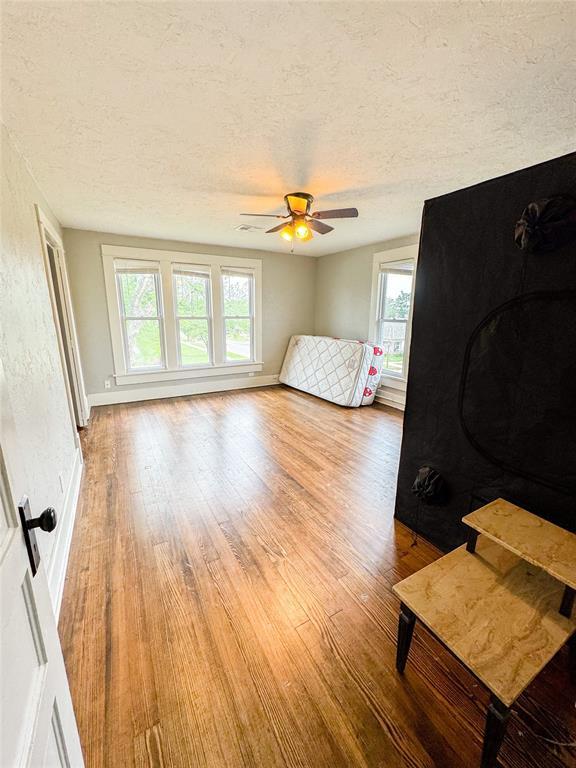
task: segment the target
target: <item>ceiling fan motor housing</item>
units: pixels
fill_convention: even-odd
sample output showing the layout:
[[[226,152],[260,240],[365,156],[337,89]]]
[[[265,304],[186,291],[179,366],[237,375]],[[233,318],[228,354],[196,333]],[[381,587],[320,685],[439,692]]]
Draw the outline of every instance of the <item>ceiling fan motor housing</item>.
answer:
[[[289,212],[295,215],[309,215],[311,206],[314,199],[312,195],[302,192],[288,193],[284,198]]]

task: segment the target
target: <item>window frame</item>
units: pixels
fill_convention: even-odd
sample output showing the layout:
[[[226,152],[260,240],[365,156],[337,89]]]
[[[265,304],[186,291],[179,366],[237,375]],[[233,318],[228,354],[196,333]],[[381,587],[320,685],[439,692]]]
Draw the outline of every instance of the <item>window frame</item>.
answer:
[[[115,269],[115,280],[123,346],[124,362],[126,372],[132,374],[140,374],[164,371],[166,367],[166,351],[161,279],[160,271],[149,268],[139,272],[135,266],[133,269]],[[161,366],[149,366],[133,367],[130,362],[130,351],[128,343],[127,321],[143,321],[146,320],[154,320],[158,321],[161,355]],[[156,295],[157,314],[153,316],[127,316],[126,311],[120,276],[124,274],[148,274],[153,275]]]
[[[117,385],[130,385],[149,382],[168,381],[199,377],[206,378],[225,375],[251,373],[262,370],[262,263],[260,259],[252,259],[176,251],[169,251],[103,244],[101,248],[114,364],[114,376]],[[155,262],[159,264],[161,293],[164,325],[165,369],[128,370],[125,355],[117,289],[115,264],[117,260],[133,260],[139,262]],[[173,272],[179,265],[207,273],[210,277],[210,299],[212,315],[212,352],[211,363],[181,367],[179,360],[177,329],[178,325]],[[225,361],[225,350],[222,281],[222,271],[247,272],[253,276],[253,300],[252,343],[253,359],[249,361]],[[174,309],[166,311],[169,306]]]
[[[418,245],[410,245],[375,253],[373,259],[372,292],[370,318],[370,337],[376,344],[380,344],[380,325],[383,320],[382,316],[383,304],[385,300],[383,276],[387,271],[405,273],[400,267],[408,263],[412,264],[412,289],[410,306],[408,316],[406,320],[406,333],[404,343],[405,351],[403,361],[403,371],[399,372],[383,368],[381,372],[380,386],[388,386],[394,389],[405,390],[408,375],[410,359],[410,347],[416,278],[416,272],[418,252]]]
[[[220,275],[222,295],[224,292],[224,276],[229,275],[246,276],[250,278],[249,301],[249,315],[227,315],[225,312],[225,304],[222,300],[222,323],[224,360],[228,363],[232,362],[227,359],[226,338],[226,321],[237,319],[250,319],[250,356],[249,360],[240,362],[253,362],[255,356],[254,329],[255,325],[254,306],[254,301],[255,283],[254,274],[248,270],[223,268]]]
[[[202,270],[196,265],[180,265],[173,263],[172,268],[173,294],[173,302],[175,322],[178,369],[181,370],[203,368],[207,365],[213,365],[214,359],[213,326],[214,322],[212,304],[212,292],[211,288],[212,278],[210,271]],[[178,312],[177,293],[174,286],[175,278],[179,275],[185,275],[187,274],[194,277],[201,277],[206,280],[206,302],[207,316],[180,316]],[[179,334],[181,320],[206,320],[208,329],[208,363],[199,363],[187,365],[182,363],[182,355],[180,333]]]
[[[410,330],[409,323],[411,315],[413,301],[414,281],[414,264],[411,269],[401,269],[400,264],[412,263],[410,259],[403,262],[392,262],[380,265],[378,283],[378,309],[376,323],[376,341],[379,345],[384,343],[382,336],[382,328],[385,323],[395,323],[404,325],[405,329],[404,341],[404,352],[402,362],[402,371],[396,371],[390,368],[382,367],[382,374],[386,376],[390,376],[404,380],[407,379],[408,362],[410,338]],[[409,274],[412,278],[412,282],[408,315],[405,319],[385,318],[386,302],[386,292],[388,281],[388,274],[404,275]]]

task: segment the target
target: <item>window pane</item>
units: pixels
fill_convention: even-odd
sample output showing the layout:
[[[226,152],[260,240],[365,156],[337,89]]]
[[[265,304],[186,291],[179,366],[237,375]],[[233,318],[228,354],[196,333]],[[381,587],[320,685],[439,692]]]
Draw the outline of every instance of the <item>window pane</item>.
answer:
[[[223,291],[224,315],[229,316],[250,316],[250,304],[251,276],[247,275],[229,275],[223,274]]]
[[[194,316],[198,317],[207,316],[208,312],[207,291],[207,279],[193,275],[175,274],[174,279],[176,298],[176,304],[177,316],[186,317]]]
[[[383,351],[383,368],[397,373],[402,373],[405,348],[406,322],[389,322],[383,321],[381,324],[381,343]]]
[[[158,315],[158,311],[155,275],[149,274],[119,273],[118,277],[123,301],[124,312],[126,317],[154,317]]]
[[[226,345],[226,361],[247,360],[251,360],[251,320],[247,319],[225,319]]]
[[[208,320],[179,320],[179,336],[181,365],[186,366],[206,363],[210,363],[209,343],[210,345],[208,324]]]
[[[386,273],[385,277],[386,285],[386,293],[384,298],[383,315],[384,319],[407,319],[409,314],[412,289],[412,273],[402,274]]]
[[[158,368],[163,367],[162,350],[160,338],[160,329],[159,320],[154,319],[150,320],[126,320],[126,327],[127,343],[129,358],[129,365],[131,369],[144,368]]]

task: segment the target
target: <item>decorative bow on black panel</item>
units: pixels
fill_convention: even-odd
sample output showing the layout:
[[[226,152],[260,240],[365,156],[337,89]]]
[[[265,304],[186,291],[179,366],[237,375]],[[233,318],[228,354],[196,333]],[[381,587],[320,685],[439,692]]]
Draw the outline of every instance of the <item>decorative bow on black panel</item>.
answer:
[[[446,484],[443,478],[438,471],[428,466],[424,466],[419,469],[415,480],[412,487],[412,492],[426,504],[440,504],[446,500],[447,490]]]
[[[529,204],[524,210],[515,227],[515,242],[520,249],[529,252],[551,251],[565,244],[576,237],[576,200],[568,196],[557,196],[536,201]]]

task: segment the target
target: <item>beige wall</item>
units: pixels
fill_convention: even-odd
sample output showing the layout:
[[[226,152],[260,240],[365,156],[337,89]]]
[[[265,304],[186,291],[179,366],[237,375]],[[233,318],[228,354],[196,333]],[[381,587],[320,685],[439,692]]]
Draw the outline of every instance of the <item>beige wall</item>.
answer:
[[[345,338],[367,340],[370,332],[370,310],[372,283],[373,257],[375,253],[417,243],[418,235],[384,242],[323,256],[318,259],[315,302],[315,334],[320,335],[329,335]]]
[[[76,455],[75,428],[71,420],[43,260],[35,204],[39,205],[58,231],[59,226],[8,136],[6,129],[2,125],[2,142],[0,308],[0,379],[1,393],[0,438],[16,503],[24,494],[29,495],[33,514],[38,514],[47,506],[54,506],[60,517],[56,531],[52,535],[39,534],[38,539],[42,557],[48,571],[52,554],[60,533],[65,527],[62,513]],[[61,473],[64,489],[59,486]]]
[[[418,243],[418,235],[408,237],[382,242],[351,250],[323,256],[318,259],[315,304],[315,334],[320,335],[331,335],[345,338],[366,340],[370,338],[372,285],[374,254]],[[403,410],[405,403],[406,382],[383,376],[377,394],[378,401]]]
[[[101,245],[106,244],[224,255],[248,258],[261,258],[263,263],[263,375],[279,373],[289,337],[296,333],[311,333],[351,338],[367,339],[369,335],[373,253],[416,243],[417,235],[316,258],[163,240],[64,228],[63,235],[87,393],[91,398],[114,396],[114,389],[127,394],[128,387],[116,387],[113,377],[114,367],[108,319],[101,253]],[[174,382],[156,382],[153,389],[174,389]],[[149,389],[150,384],[130,385],[130,391]],[[209,379],[193,379],[194,385],[200,385]],[[246,378],[237,376],[217,378],[225,384],[229,378]],[[110,380],[110,388],[105,390],[104,381]]]
[[[261,258],[263,267],[263,375],[279,373],[288,340],[293,333],[314,333],[314,312],[316,259],[305,256],[274,253],[119,235],[72,229],[64,229],[64,241],[85,381],[88,395],[106,394],[115,389],[126,391],[127,387],[116,387],[111,379],[111,390],[104,390],[104,381],[112,376],[114,369],[107,311],[105,288],[100,245],[106,244],[224,255],[243,258]],[[157,382],[153,388],[172,388],[175,382]],[[130,390],[147,388],[151,385],[130,385]],[[227,377],[218,377],[218,382],[225,382]],[[194,379],[194,384],[200,384],[204,379]]]

